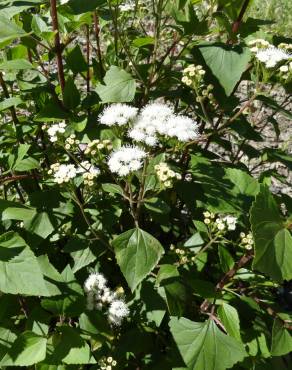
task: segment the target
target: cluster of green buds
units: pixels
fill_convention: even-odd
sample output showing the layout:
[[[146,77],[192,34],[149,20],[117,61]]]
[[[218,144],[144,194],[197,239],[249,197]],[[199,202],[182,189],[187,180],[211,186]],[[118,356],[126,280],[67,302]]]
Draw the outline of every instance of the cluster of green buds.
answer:
[[[183,248],[176,248],[174,247],[176,246],[172,245],[170,246],[170,250],[176,254],[179,260],[179,264],[181,265],[188,264],[193,264],[196,258],[193,251],[189,248],[181,249]]]
[[[182,178],[180,174],[172,170],[171,169],[165,162],[160,162],[159,164],[154,167],[158,178],[163,185],[167,188],[171,188],[173,185],[173,180],[179,180]]]
[[[269,42],[263,39],[255,39],[248,42],[248,46],[250,47],[250,51],[254,53],[256,53],[261,49],[266,49],[272,46]]]
[[[192,64],[187,67],[183,70],[183,73],[182,82],[188,86],[192,87],[196,89],[200,86],[203,80],[206,73],[206,72],[201,65],[197,65],[197,66]]]
[[[240,238],[241,240],[239,245],[248,250],[251,250],[253,248],[254,242],[253,237],[251,232],[250,232],[247,234],[246,234],[243,232],[240,233]]]
[[[80,143],[80,141],[76,139],[76,135],[75,134],[71,134],[67,139],[66,137],[65,144],[65,149],[68,150],[69,150],[79,145]]]
[[[287,65],[282,65],[279,69],[281,79],[282,77],[285,80],[290,80],[292,77],[292,62],[291,62]]]
[[[192,64],[183,70],[182,82],[188,86],[195,90],[197,96],[196,99],[197,102],[202,102],[206,99],[208,99],[212,105],[216,104],[213,93],[211,92],[214,88],[213,84],[206,85],[204,82],[204,77],[206,72],[201,65],[194,65]]]
[[[88,143],[88,144],[84,152],[84,154],[89,154],[93,156],[94,156],[100,151],[106,149],[104,150],[110,151],[113,147],[110,140],[106,139],[107,140],[101,140],[97,139]]]
[[[292,50],[292,44],[288,43],[290,44],[286,43],[281,43],[278,45],[278,49],[279,48],[288,52],[291,52]]]
[[[102,358],[99,362],[100,370],[111,370],[117,365],[117,361],[115,360],[111,357],[102,357]]]

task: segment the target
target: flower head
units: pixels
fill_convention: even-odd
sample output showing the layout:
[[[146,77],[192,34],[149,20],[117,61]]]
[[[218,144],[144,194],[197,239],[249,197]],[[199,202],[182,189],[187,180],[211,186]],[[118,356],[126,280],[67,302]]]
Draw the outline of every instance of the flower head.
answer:
[[[276,66],[279,62],[292,58],[292,55],[290,54],[286,51],[282,49],[274,47],[268,47],[270,48],[260,50],[256,53],[256,57],[260,62],[264,63],[267,68],[272,68]]]
[[[135,171],[139,170],[142,166],[142,161],[146,156],[146,152],[139,148],[135,146],[131,147],[126,147],[124,146],[119,149],[111,154],[108,161],[108,165],[111,172],[116,173],[121,177],[126,176]]]
[[[51,126],[44,125],[43,128],[46,129],[49,136],[49,140],[52,142],[56,142],[58,139],[58,134],[62,134],[66,132],[65,131],[66,126],[65,122],[59,122],[61,123],[51,125]]]
[[[50,166],[50,170],[48,172],[49,174],[53,173],[54,178],[54,182],[58,183],[59,184],[66,183],[73,179],[77,176],[77,171],[76,167],[72,164],[65,164],[55,163]]]
[[[165,125],[165,127],[160,127],[160,132],[169,137],[173,137],[178,139],[179,141],[184,142],[191,141],[189,140],[194,140],[198,135],[198,128],[197,123],[190,118],[185,116],[179,115],[174,116],[173,114],[173,116],[169,118]]]
[[[103,274],[97,273],[93,273],[89,275],[84,284],[84,288],[86,292],[95,291],[100,289],[104,289],[106,287],[107,281]]]
[[[127,306],[124,301],[120,300],[116,300],[111,303],[111,304],[108,311],[109,313],[109,321],[114,324],[116,325],[120,325],[123,319],[129,315],[129,310]]]
[[[127,124],[135,119],[138,111],[138,109],[134,107],[132,107],[126,104],[122,104],[118,103],[119,104],[113,104],[104,109],[104,110],[99,117],[99,122],[102,124],[109,126],[117,125],[118,126],[122,126]]]

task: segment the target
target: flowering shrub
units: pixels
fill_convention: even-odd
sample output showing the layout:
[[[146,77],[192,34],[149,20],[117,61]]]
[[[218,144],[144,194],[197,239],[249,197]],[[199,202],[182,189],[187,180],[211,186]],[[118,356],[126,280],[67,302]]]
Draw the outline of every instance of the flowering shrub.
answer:
[[[1,90],[0,199],[1,226],[0,247],[0,366],[34,369],[144,369],[159,370],[290,369],[292,345],[292,253],[290,125],[291,121],[292,41],[280,35],[263,34],[260,27],[268,23],[249,17],[249,1],[134,0],[121,2],[112,0],[22,1],[9,0],[0,4],[0,40],[1,46],[0,79]]]

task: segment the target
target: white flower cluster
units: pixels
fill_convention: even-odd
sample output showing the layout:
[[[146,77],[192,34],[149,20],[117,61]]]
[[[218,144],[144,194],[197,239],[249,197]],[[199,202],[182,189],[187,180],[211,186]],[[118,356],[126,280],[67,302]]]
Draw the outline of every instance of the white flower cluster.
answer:
[[[74,146],[79,145],[80,141],[76,139],[76,135],[75,134],[71,134],[67,139],[66,137],[65,144],[65,148],[66,150],[70,150],[72,146]]]
[[[218,216],[214,223],[215,215],[215,214],[207,211],[203,213],[204,217],[204,223],[207,225],[214,226],[214,228],[220,231],[229,230],[235,230],[236,228],[237,218],[230,215],[224,216]]]
[[[107,309],[107,313],[109,322],[113,324],[118,326],[122,324],[123,319],[129,315],[129,310],[126,304],[123,300],[119,299],[117,293],[113,292],[107,285],[107,280],[102,274],[98,273],[91,273],[85,282],[84,289],[87,295],[87,307],[90,311],[96,309],[101,310],[105,307]]]
[[[195,83],[197,85],[203,78],[206,73],[206,72],[201,65],[197,65],[191,64],[183,70],[183,73],[182,82],[188,86],[190,86]]]
[[[129,1],[125,3],[120,5],[119,6],[120,11],[123,12],[133,11],[135,8],[135,2],[133,1]]]
[[[125,125],[131,122],[135,119],[137,115],[138,109],[134,107],[132,107],[126,104],[122,104],[118,103],[119,104],[113,104],[104,109],[104,111],[100,114],[99,118],[99,122],[102,124],[109,126],[115,126],[113,125],[121,126]]]
[[[83,161],[78,168],[73,164],[64,164],[56,163],[51,165],[48,173],[49,175],[53,174],[54,178],[54,182],[59,183],[57,184],[67,183],[71,180],[75,178],[78,174],[82,174],[84,179],[84,183],[90,186],[94,185],[93,184],[93,179],[100,173],[99,169],[93,166],[87,161]]]
[[[60,123],[49,126],[45,124],[42,127],[42,129],[47,130],[47,132],[49,136],[49,140],[52,142],[56,142],[58,139],[58,134],[63,134],[65,131],[66,126],[65,122],[60,122]]]
[[[292,45],[284,43],[279,44],[277,48],[264,39],[255,39],[248,42],[248,44],[250,47],[250,51],[254,53],[256,58],[261,62],[265,64],[266,68],[273,68],[279,63],[286,60],[292,58],[292,54],[288,53],[292,50]]]
[[[110,370],[117,365],[117,361],[115,360],[111,357],[103,357],[99,362],[100,370]]]
[[[54,182],[59,183],[57,184],[67,183],[72,179],[74,179],[77,175],[77,171],[76,167],[72,164],[65,164],[55,163],[50,166],[50,170],[48,172],[49,175],[53,174],[54,178]]]
[[[158,142],[158,135],[168,138],[175,138],[182,142],[193,140],[198,136],[198,132],[197,123],[190,118],[182,115],[175,115],[173,109],[167,105],[159,103],[151,103],[143,108],[134,124],[133,128],[129,132],[129,137],[135,141],[144,143],[149,146],[155,146]]]
[[[292,58],[292,54],[290,54],[286,51],[282,49],[278,48],[272,46],[266,49],[259,50],[256,54],[256,58],[261,62],[265,64],[266,68],[274,68],[277,64],[281,62],[289,59]]]
[[[106,139],[107,140],[101,140],[97,139],[88,143],[88,144],[84,152],[84,154],[89,154],[93,156],[97,154],[100,150],[107,149],[105,150],[110,150],[112,149],[112,145],[110,140]]]
[[[181,175],[170,169],[168,165],[164,162],[160,162],[159,164],[154,167],[155,168],[158,179],[161,181],[166,188],[171,188],[173,185],[173,179],[177,179],[179,180],[181,179]]]
[[[248,234],[246,234],[242,232],[240,234],[241,241],[241,245],[246,249],[249,250],[251,250],[253,247],[254,242],[252,234],[250,231]]]
[[[146,152],[139,148],[134,146],[130,147],[123,146],[111,154],[108,160],[108,165],[111,172],[117,174],[122,177],[126,176],[130,174],[135,171],[139,170],[143,164],[142,160],[146,157]]]

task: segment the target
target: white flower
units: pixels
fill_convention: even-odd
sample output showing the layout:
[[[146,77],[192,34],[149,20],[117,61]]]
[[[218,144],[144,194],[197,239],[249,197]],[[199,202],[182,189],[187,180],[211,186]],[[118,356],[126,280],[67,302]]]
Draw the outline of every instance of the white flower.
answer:
[[[47,130],[47,132],[49,136],[49,140],[52,142],[56,142],[58,138],[57,137],[58,134],[62,134],[65,132],[66,124],[63,122],[59,122],[61,123],[51,125]]]
[[[198,136],[198,132],[197,123],[188,117],[180,115],[175,115],[172,108],[167,105],[159,103],[151,103],[146,106],[141,112],[134,124],[133,128],[128,133],[129,137],[138,142],[142,142],[149,146],[154,146],[158,144],[158,135],[169,137],[173,137],[183,142],[192,140]]]
[[[291,59],[292,55],[285,51],[281,49],[274,47],[269,47],[269,48],[261,50],[257,52],[256,57],[260,62],[264,63],[267,68],[271,68],[275,67],[278,63],[284,60]]]
[[[279,70],[284,73],[289,71],[289,67],[286,65],[282,65],[284,66],[281,66]]]
[[[218,230],[222,231],[223,230],[225,229],[225,225],[221,222],[216,224],[218,225],[217,226]]]
[[[56,163],[52,165],[51,165],[49,173],[53,173],[54,178],[54,182],[61,184],[65,182],[69,182],[71,179],[75,178],[77,174],[77,170],[73,164],[67,164],[69,165]]]
[[[108,165],[111,172],[116,173],[121,177],[129,175],[131,172],[139,170],[142,166],[142,161],[146,156],[146,152],[139,148],[134,146],[132,147],[126,147],[124,146],[119,149],[111,154],[108,161]]]
[[[136,117],[138,110],[137,108],[129,106],[130,105],[123,104],[117,103],[119,104],[113,104],[104,109],[102,113],[99,117],[99,121],[100,123],[105,125],[110,126],[116,125],[121,126],[125,125],[131,121],[133,121]]]
[[[175,137],[180,141],[184,142],[188,141],[193,140],[198,136],[198,128],[197,123],[190,118],[189,117],[177,115],[178,116],[172,116],[166,123],[165,128],[163,128],[163,131],[166,131],[165,134],[170,137]]]
[[[120,300],[116,300],[111,303],[108,311],[109,315],[109,321],[114,324],[116,325],[120,325],[123,319],[129,315],[129,310],[127,306],[124,301]]]
[[[141,113],[141,117],[145,119],[152,120],[158,120],[158,122],[160,122],[169,118],[173,113],[173,108],[168,105],[165,104],[152,102],[147,105],[142,109]]]
[[[107,288],[106,287],[107,281],[106,279],[102,274],[98,273],[94,273],[90,274],[86,281],[85,280],[84,287],[85,291],[88,292],[93,291],[99,289],[99,290]]]
[[[133,2],[127,2],[127,3],[119,5],[119,8],[121,12],[125,12],[129,11],[134,10],[135,6],[135,3]]]
[[[225,221],[227,225],[228,230],[235,230],[236,228],[237,218],[232,216],[228,216],[230,215],[223,217],[223,221]]]

